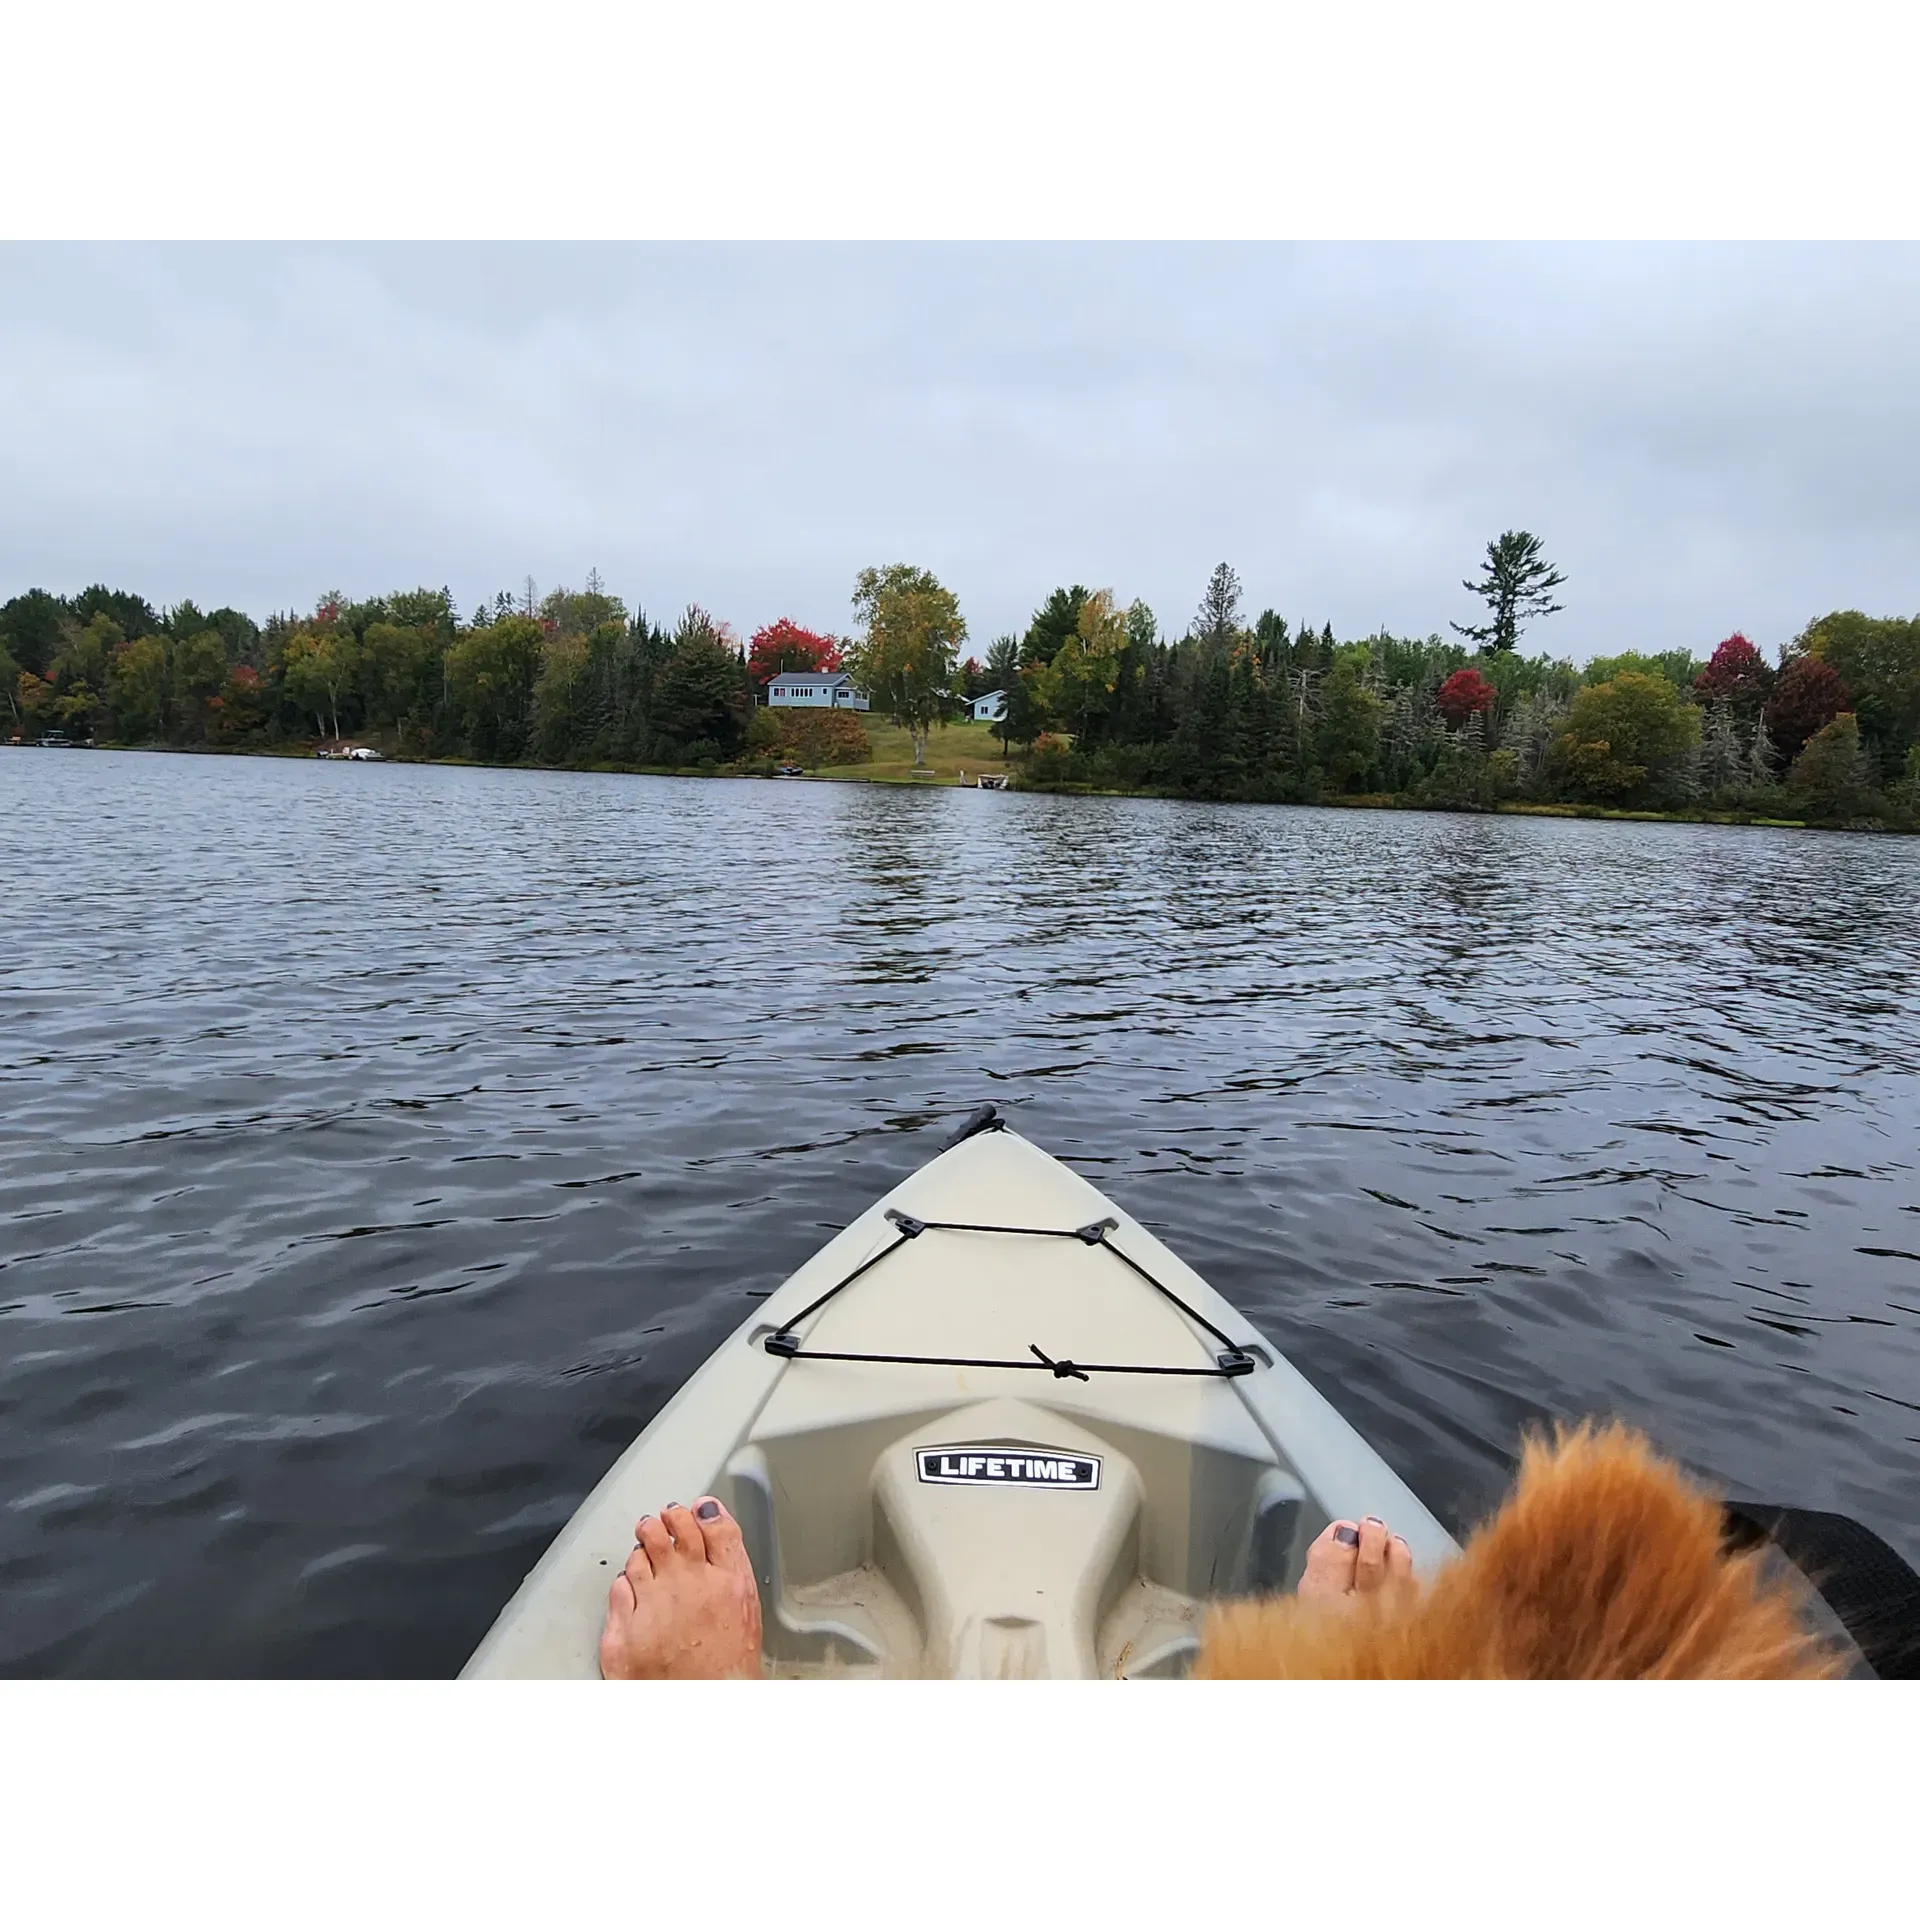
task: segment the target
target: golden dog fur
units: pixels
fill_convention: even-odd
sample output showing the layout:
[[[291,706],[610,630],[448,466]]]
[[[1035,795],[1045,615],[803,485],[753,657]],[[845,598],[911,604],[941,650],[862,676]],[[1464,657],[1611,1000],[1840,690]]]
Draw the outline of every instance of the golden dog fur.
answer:
[[[1636,1433],[1608,1424],[1526,1443],[1516,1486],[1504,1505],[1469,1538],[1460,1556],[1408,1587],[1332,1602],[1292,1596],[1236,1601],[1210,1611],[1194,1673],[1202,1678],[1507,1678],[1821,1678],[1837,1675],[1845,1664],[1809,1630],[1786,1591],[1764,1578],[1761,1554],[1726,1550],[1719,1504],[1692,1487]]]

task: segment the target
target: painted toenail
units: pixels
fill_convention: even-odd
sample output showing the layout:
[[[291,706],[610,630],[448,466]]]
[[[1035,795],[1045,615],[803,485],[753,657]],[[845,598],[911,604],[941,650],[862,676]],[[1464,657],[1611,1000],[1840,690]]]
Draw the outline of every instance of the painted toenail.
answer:
[[[636,1528],[643,1527],[655,1517],[650,1513],[642,1516],[636,1524]]]
[[[711,1521],[717,1518],[720,1512],[719,1503],[715,1500],[709,1499],[699,1504],[694,1510],[697,1518],[703,1521]]]
[[[1334,1537],[1335,1542],[1344,1546],[1357,1546],[1359,1539],[1358,1530],[1350,1525],[1342,1525],[1335,1528]]]
[[[1377,1516],[1370,1515],[1365,1517],[1367,1523],[1370,1524],[1383,1526],[1384,1522]]]
[[[676,1501],[671,1501],[664,1504],[663,1511],[678,1510],[682,1504]]]

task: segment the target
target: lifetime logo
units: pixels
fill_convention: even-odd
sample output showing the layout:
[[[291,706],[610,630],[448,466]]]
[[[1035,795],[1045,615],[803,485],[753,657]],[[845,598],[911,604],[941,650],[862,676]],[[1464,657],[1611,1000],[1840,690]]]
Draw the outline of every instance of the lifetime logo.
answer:
[[[915,1451],[920,1482],[947,1485],[979,1485],[1006,1484],[1090,1490],[1100,1486],[1100,1457],[1038,1448],[925,1448]]]

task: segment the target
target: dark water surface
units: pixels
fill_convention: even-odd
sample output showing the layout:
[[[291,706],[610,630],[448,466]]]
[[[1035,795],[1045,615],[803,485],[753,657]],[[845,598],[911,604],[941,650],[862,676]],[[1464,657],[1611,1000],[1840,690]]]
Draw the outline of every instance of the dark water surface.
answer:
[[[1445,1520],[1465,1522],[1497,1498],[1524,1422],[1604,1408],[1640,1420],[1693,1465],[1750,1494],[1850,1511],[1920,1560],[1920,842],[1748,830],[1073,800],[983,793],[0,750],[0,1671],[13,1674],[451,1674],[597,1476],[766,1288],[931,1151],[954,1116],[989,1098],[1192,1259],[1314,1378]]]

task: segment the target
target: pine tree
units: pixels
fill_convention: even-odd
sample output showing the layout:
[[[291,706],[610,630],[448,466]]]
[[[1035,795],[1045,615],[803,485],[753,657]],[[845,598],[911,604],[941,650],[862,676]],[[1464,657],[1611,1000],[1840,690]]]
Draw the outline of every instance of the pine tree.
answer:
[[[1227,718],[1220,758],[1223,792],[1250,797],[1259,793],[1269,751],[1263,728],[1263,703],[1256,659],[1246,646],[1238,646],[1229,657],[1227,680]]]
[[[1163,745],[1175,739],[1179,720],[1172,647],[1157,642],[1149,645],[1143,674],[1141,739],[1148,744]]]
[[[1222,797],[1241,770],[1239,744],[1233,723],[1235,708],[1231,659],[1225,646],[1204,642],[1186,651],[1183,696],[1176,740],[1194,773],[1194,791],[1205,797]]]
[[[1049,666],[1069,638],[1077,631],[1080,611],[1090,596],[1089,589],[1081,585],[1054,589],[1044,605],[1035,611],[1020,647],[1022,665]]]
[[[1241,586],[1238,576],[1229,564],[1222,560],[1214,569],[1189,632],[1195,639],[1210,640],[1224,647],[1237,635]]]
[[[1486,627],[1471,627],[1453,623],[1453,630],[1488,652],[1512,652],[1524,623],[1563,610],[1550,596],[1566,578],[1544,561],[1540,537],[1523,531],[1509,531],[1489,543],[1480,581],[1466,580],[1461,584],[1486,601],[1492,618]]]
[[[1351,790],[1364,782],[1378,755],[1382,718],[1382,704],[1364,684],[1361,670],[1350,660],[1340,662],[1325,679],[1316,743],[1316,759],[1338,791]]]
[[[1270,609],[1262,612],[1252,629],[1262,667],[1271,675],[1277,670],[1284,673],[1289,657],[1289,636],[1286,620]]]

